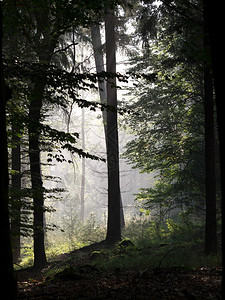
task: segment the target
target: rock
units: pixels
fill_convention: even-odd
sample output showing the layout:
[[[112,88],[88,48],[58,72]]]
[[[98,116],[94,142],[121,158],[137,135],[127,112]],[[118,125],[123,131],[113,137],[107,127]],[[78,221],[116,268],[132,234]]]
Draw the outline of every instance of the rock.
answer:
[[[128,239],[124,239],[120,242],[119,243],[117,247],[134,247],[135,246],[133,242],[130,240]]]
[[[129,253],[130,251],[133,252],[133,250],[136,250],[136,248],[134,244],[131,240],[127,239],[125,239],[118,243],[118,244],[114,251],[115,254],[120,254]]]

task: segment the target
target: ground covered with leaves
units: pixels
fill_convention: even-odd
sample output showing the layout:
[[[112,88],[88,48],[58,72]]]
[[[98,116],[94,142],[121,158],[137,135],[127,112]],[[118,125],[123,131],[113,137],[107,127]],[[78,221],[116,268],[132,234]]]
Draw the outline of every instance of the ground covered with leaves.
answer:
[[[18,299],[63,299],[67,300],[72,299],[145,299],[221,299],[221,279],[222,271],[220,266],[214,266],[188,267],[184,265],[167,265],[163,263],[172,251],[168,250],[167,245],[162,247],[160,259],[154,266],[146,260],[146,264],[138,262],[138,257],[146,258],[146,252],[141,249],[136,249],[134,245],[128,243],[110,250],[105,250],[102,244],[84,248],[69,254],[58,257],[58,261],[54,261],[42,270],[36,270],[32,268],[21,270],[17,272],[18,278]],[[137,259],[137,263],[132,263]],[[122,264],[126,260],[126,265]]]

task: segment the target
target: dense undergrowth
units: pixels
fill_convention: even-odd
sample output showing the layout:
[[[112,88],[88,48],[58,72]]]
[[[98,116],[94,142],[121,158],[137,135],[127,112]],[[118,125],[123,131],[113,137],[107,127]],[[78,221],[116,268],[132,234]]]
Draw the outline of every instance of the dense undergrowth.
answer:
[[[203,225],[192,222],[176,221],[169,219],[159,226],[157,222],[149,220],[147,216],[140,218],[133,218],[128,221],[122,233],[123,241],[112,248],[96,249],[89,258],[92,264],[103,270],[110,269],[118,269],[122,270],[131,269],[138,269],[144,270],[148,268],[173,267],[191,268],[205,266],[221,266],[221,253],[211,256],[204,256],[204,236]],[[106,232],[106,228],[97,222],[92,217],[83,223],[81,222],[77,223],[76,230],[70,233],[59,231],[49,232],[46,239],[46,253],[49,263],[59,259],[61,255],[92,244],[98,243],[104,239]],[[22,259],[19,265],[15,265],[15,268],[27,267],[33,265],[33,254],[31,241],[28,238],[22,249]],[[74,259],[79,259],[79,255],[72,255],[70,261]]]
[[[123,240],[111,247],[104,241],[105,233],[105,227],[92,220],[88,220],[76,228],[76,235],[60,232],[55,231],[48,234],[46,252],[49,264],[42,270],[32,268],[24,268],[17,271],[19,299],[35,299],[39,300],[48,299],[89,299],[97,300],[110,299],[149,299],[150,294],[152,299],[221,299],[221,253],[211,256],[204,256],[204,226],[195,222],[185,222],[168,219],[162,224],[150,220],[146,217],[130,219],[123,230]],[[29,248],[23,248],[23,259],[20,265],[24,267],[33,264],[32,252],[28,244]],[[30,251],[25,253],[26,249]]]

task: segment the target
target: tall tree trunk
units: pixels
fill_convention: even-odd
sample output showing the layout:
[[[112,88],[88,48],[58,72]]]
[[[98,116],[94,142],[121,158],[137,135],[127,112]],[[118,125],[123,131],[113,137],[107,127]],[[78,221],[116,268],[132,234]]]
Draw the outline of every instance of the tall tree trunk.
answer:
[[[40,125],[39,127],[40,122],[42,103],[43,94],[44,92],[45,82],[39,82],[34,83],[34,87],[31,93],[30,101],[29,114],[29,126],[28,130],[29,136],[29,155],[30,161],[31,179],[33,196],[34,214],[34,227],[33,231],[34,237],[34,266],[38,268],[43,266],[47,263],[45,251],[44,240],[44,220],[43,216],[44,212],[44,194],[42,178],[41,172],[40,149],[39,145]]]
[[[12,144],[14,145],[12,149],[12,170],[15,171],[15,174],[12,174],[12,182],[11,186],[12,192],[11,203],[12,207],[11,212],[11,235],[13,254],[13,262],[17,263],[20,256],[20,230],[21,208],[21,154],[20,139],[18,135],[19,133],[17,126],[13,121],[16,117],[15,109],[12,108],[11,112],[12,116],[11,115],[12,121]],[[15,24],[10,24],[10,29],[12,33],[9,36],[9,55],[12,57],[18,56],[19,51],[18,50],[18,35],[17,28],[15,28]],[[15,7],[15,3],[12,2],[8,5],[12,5],[10,10],[13,16],[11,20],[16,20]],[[12,91],[12,103],[16,103],[18,95],[16,91]]]
[[[95,62],[97,74],[99,74],[105,71],[103,53],[103,48],[101,40],[100,28],[99,25],[95,25],[91,26],[91,34],[92,42],[94,53]],[[107,93],[106,82],[104,78],[101,78],[101,81],[98,82],[99,90],[100,101],[102,104],[106,104],[107,100]],[[107,113],[104,109],[102,113],[103,119],[103,123],[104,127],[105,137],[107,137],[106,133],[107,129]]]
[[[225,150],[225,146],[224,139],[225,141],[224,122],[225,111],[224,100],[224,80],[222,75],[221,77],[221,64],[223,52],[223,47],[221,47],[221,40],[218,34],[219,30],[223,24],[222,12],[221,7],[211,0],[204,0],[203,3],[204,15],[206,27],[209,37],[210,54],[211,58],[214,82],[216,105],[218,128],[219,141],[220,153],[220,160],[221,182],[221,196],[222,224],[222,298],[225,298],[225,254],[224,256],[225,248],[225,161],[224,156]]]
[[[5,108],[7,100],[6,86],[4,80],[3,70],[2,53],[3,26],[2,21],[3,17],[2,8],[2,2],[0,2],[0,142],[0,197],[0,203],[1,207],[0,212],[0,218],[1,240],[1,258],[2,256],[1,265],[1,293],[5,295],[9,299],[16,299],[17,290],[16,281],[14,275],[11,243],[10,232],[9,212],[8,207],[9,202],[8,191],[9,178],[8,171],[8,154],[7,143],[6,120],[6,112]]]
[[[14,147],[12,149],[12,170],[16,173],[12,175],[12,186],[11,184],[12,192],[12,208],[11,229],[11,234],[13,253],[13,262],[17,264],[19,257],[20,259],[20,230],[21,208],[21,156],[20,143],[20,139],[17,135],[18,131],[13,124],[12,129],[12,137],[13,143],[15,143]]]
[[[203,16],[204,47],[205,55],[206,58],[204,64],[204,96],[205,118],[205,180],[206,202],[206,210],[205,233],[205,253],[208,255],[215,254],[217,251],[217,231],[216,208],[216,178],[215,155],[215,148],[214,107],[213,82],[213,78],[211,65],[211,61],[209,55],[209,49],[210,45],[209,34],[207,28],[207,17],[204,9]]]
[[[44,222],[44,191],[41,170],[40,147],[39,143],[40,131],[41,112],[47,77],[44,73],[42,77],[34,78],[33,82],[34,86],[30,94],[29,117],[29,126],[28,130],[29,136],[29,152],[31,176],[31,180],[33,196],[34,214],[34,266],[38,268],[42,267],[47,263],[44,242],[45,235]],[[57,41],[57,37],[53,35],[50,26],[48,16],[48,9],[46,10],[39,16],[39,7],[37,3],[34,3],[34,8],[37,13],[36,17],[37,27],[37,39],[34,39],[35,51],[39,60],[40,64],[49,64],[51,60]],[[38,33],[42,33],[43,38],[39,37]]]
[[[81,185],[81,220],[84,220],[85,202],[84,196],[85,188],[85,159],[86,158],[82,157],[82,168]],[[84,128],[85,122],[85,112],[83,107],[82,112],[82,126],[81,130],[82,140],[82,150],[85,151],[85,132]]]
[[[209,67],[205,66],[204,75],[204,92],[205,94],[204,98],[205,104],[205,169],[205,179],[206,201],[206,210],[205,233],[205,253],[208,255],[217,253],[217,231],[216,208],[216,183],[215,160],[215,144],[214,121],[214,110],[213,87],[213,80],[211,72]]]
[[[107,156],[108,178],[108,221],[106,241],[113,243],[121,239],[120,205],[120,189],[119,166],[119,159],[118,136],[117,113],[111,111],[107,111]],[[115,20],[114,11],[105,16],[106,45],[106,60],[107,72],[114,74],[113,78],[108,78],[107,83],[107,104],[117,109],[117,101],[116,78],[115,76],[116,72],[116,56],[115,33]]]
[[[95,62],[96,68],[97,73],[100,74],[100,73],[105,71],[103,53],[103,48],[101,40],[100,27],[99,25],[93,25],[91,28],[91,35],[94,53]],[[102,79],[99,83],[99,91],[100,101],[102,104],[106,104],[107,95],[107,91],[106,82],[103,77]],[[102,113],[103,119],[104,130],[105,136],[106,146],[107,148],[107,113],[104,109]],[[124,215],[122,202],[121,189],[120,192],[120,206],[121,224],[122,229],[125,225]]]

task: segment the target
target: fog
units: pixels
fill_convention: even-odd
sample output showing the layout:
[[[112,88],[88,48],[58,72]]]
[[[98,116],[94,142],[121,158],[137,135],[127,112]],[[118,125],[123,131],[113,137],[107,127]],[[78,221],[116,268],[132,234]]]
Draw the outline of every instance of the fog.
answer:
[[[89,218],[91,214],[101,223],[106,225],[107,217],[107,163],[105,162],[92,160],[87,158],[82,158],[75,154],[74,155],[63,149],[62,154],[66,160],[70,160],[74,163],[62,162],[54,162],[48,166],[43,166],[43,174],[62,178],[59,182],[45,181],[45,187],[49,189],[62,188],[66,192],[61,193],[59,199],[46,199],[45,205],[53,207],[56,211],[51,214],[47,213],[47,222],[53,222],[55,225],[62,226],[62,222],[63,216],[71,214],[80,218],[81,214],[82,172],[84,173],[84,168],[82,168],[82,159],[85,167],[84,194],[84,217]],[[82,109],[74,105],[70,117],[69,132],[78,132],[80,137],[76,146],[80,148],[85,145],[84,150],[91,154],[106,158],[106,152],[105,137],[102,118],[101,111],[94,112],[83,108],[83,116]],[[154,178],[153,174],[141,174],[140,170],[132,168],[128,161],[121,157],[124,151],[126,143],[135,137],[125,131],[122,126],[119,126],[120,171],[120,186],[125,219],[129,218],[138,213],[135,201],[135,195],[141,188],[150,187],[154,182]],[[66,130],[68,119],[65,114],[59,111],[55,111],[54,115],[49,120],[52,126],[57,126],[59,130]],[[43,156],[43,160],[47,160],[47,152]],[[84,129],[84,136],[82,136],[82,121]],[[99,97],[96,93],[95,97]]]
[[[64,189],[65,192],[47,195],[45,201],[45,206],[54,208],[54,212],[46,213],[46,223],[53,224],[62,228],[64,220],[68,217],[81,219],[82,201],[82,196],[84,199],[84,219],[88,219],[92,215],[100,224],[106,225],[107,219],[107,163],[100,161],[82,158],[75,154],[74,155],[65,150],[61,150],[60,154],[64,156],[67,161],[59,162],[54,161],[47,165],[48,153],[42,153],[42,167],[43,179],[46,176],[54,176],[61,179],[55,181],[44,180],[44,185],[46,189]],[[75,146],[89,153],[106,159],[106,147],[102,113],[100,110],[93,111],[87,108],[80,109],[75,103],[71,103],[67,111],[60,109],[55,109],[46,121],[52,128],[71,133],[75,132],[79,133],[79,138]],[[154,182],[154,175],[150,174],[141,174],[140,170],[132,168],[132,165],[126,160],[121,157],[124,151],[127,142],[135,137],[125,130],[122,124],[123,116],[118,116],[119,122],[119,126],[118,130],[119,134],[120,168],[120,184],[123,208],[125,217],[125,220],[139,213],[134,195],[138,193],[139,189],[152,186]],[[92,47],[93,46],[80,42],[74,50],[77,71],[95,72],[95,65]],[[122,102],[125,103],[129,101],[132,96],[127,93],[133,82],[128,83],[118,83],[120,87],[117,92],[118,94],[118,103]],[[129,66],[128,59],[123,51],[117,49],[117,72],[124,74]],[[99,101],[99,92],[90,90],[88,91],[80,91],[80,98],[90,101]],[[104,44],[104,32],[102,32],[102,38]],[[71,67],[75,59],[71,59]],[[58,149],[56,144],[56,153]],[[70,39],[66,42],[70,43]],[[68,163],[68,160],[73,162]]]

